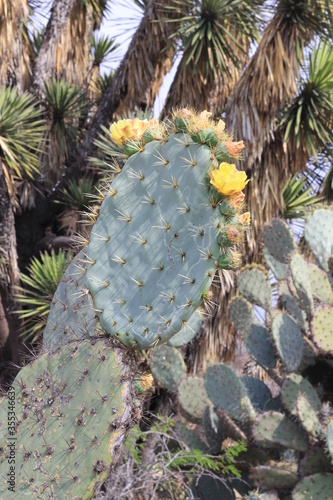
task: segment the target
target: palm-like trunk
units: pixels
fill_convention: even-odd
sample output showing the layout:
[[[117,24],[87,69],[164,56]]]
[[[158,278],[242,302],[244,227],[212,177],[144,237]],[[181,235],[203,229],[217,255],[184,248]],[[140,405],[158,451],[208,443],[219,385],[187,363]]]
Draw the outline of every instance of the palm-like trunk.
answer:
[[[17,260],[15,224],[12,202],[10,198],[4,173],[0,158],[0,257],[0,354],[0,361],[9,360],[13,362],[17,362],[17,351],[16,347],[18,342],[18,328],[17,320],[12,316],[13,304],[12,296],[13,288],[18,284],[19,278],[19,272]],[[0,374],[0,380],[4,377]]]
[[[28,6],[26,0],[0,0],[0,85],[5,84],[11,86],[17,86],[19,92],[23,91],[22,66],[23,42],[23,20],[28,16]]]
[[[33,78],[33,86],[35,93],[39,96],[43,96],[44,82],[53,77],[55,72],[54,58],[53,54],[57,52],[56,47],[58,47],[62,37],[63,37],[69,22],[70,15],[77,1],[78,0],[55,0],[52,6],[50,18],[44,34],[43,41],[34,65]]]

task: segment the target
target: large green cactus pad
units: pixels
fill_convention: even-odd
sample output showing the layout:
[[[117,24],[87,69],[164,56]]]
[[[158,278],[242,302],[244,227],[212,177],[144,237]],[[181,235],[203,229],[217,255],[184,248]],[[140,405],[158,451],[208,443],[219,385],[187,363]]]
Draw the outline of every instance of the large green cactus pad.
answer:
[[[282,388],[281,399],[284,406],[292,415],[297,416],[297,400],[300,395],[302,395],[306,397],[310,403],[315,412],[319,412],[321,407],[321,402],[316,390],[308,381],[300,375],[293,373],[286,377]]]
[[[263,239],[266,247],[268,251],[276,260],[280,262],[285,263],[289,262],[291,256],[296,247],[295,241],[290,230],[285,222],[279,219],[275,219],[271,225],[265,225],[263,232]]]
[[[146,350],[159,342],[166,342],[179,331],[202,301],[202,294],[208,290],[213,279],[220,250],[218,239],[219,228],[223,226],[223,218],[217,207],[213,207],[210,201],[210,192],[205,178],[214,158],[209,147],[196,144],[182,134],[173,134],[163,143],[153,141],[146,145],[144,150],[130,157],[121,172],[112,183],[109,194],[102,204],[99,216],[92,232],[88,250],[87,282],[94,299],[94,304],[102,326],[106,332],[117,337],[128,346]]]
[[[4,479],[8,471],[8,458],[10,440],[15,438],[16,452],[16,498],[93,498],[94,488],[104,480],[108,474],[110,464],[118,458],[125,436],[124,430],[131,424],[135,405],[133,397],[131,358],[123,349],[112,347],[109,340],[101,340],[94,343],[84,341],[65,345],[61,351],[50,355],[45,354],[33,363],[20,371],[13,384],[15,395],[16,427],[12,434],[8,429],[6,408],[2,404],[0,420],[3,434],[7,441],[2,452],[0,462],[0,475],[3,479],[0,484],[0,492],[7,493],[8,485]]]

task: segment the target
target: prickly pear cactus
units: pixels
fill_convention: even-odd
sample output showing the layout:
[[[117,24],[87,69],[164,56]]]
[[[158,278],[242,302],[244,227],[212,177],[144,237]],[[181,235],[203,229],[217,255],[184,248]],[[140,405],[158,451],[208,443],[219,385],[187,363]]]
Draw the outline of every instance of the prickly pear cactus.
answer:
[[[243,148],[242,143],[232,143],[224,130],[224,124],[221,120],[218,124],[211,120],[207,111],[197,115],[188,110],[182,110],[175,114],[174,125],[168,128],[155,121],[125,120],[111,125],[111,137],[128,157],[121,171],[111,183],[102,203],[87,247],[83,249],[84,259],[78,259],[76,264],[85,272],[76,279],[62,284],[55,296],[46,335],[48,344],[57,345],[56,336],[66,342],[65,334],[73,338],[71,327],[72,308],[64,313],[61,304],[68,305],[63,296],[71,283],[71,292],[77,286],[76,303],[87,309],[92,302],[92,314],[88,314],[86,322],[93,321],[96,315],[105,333],[118,338],[122,343],[134,349],[145,350],[163,343],[180,346],[192,339],[200,327],[200,319],[195,312],[201,304],[218,268],[231,269],[238,262],[237,247],[250,220],[249,213],[243,213],[243,190],[247,182],[246,173],[237,171],[234,163]],[[86,335],[87,325],[81,325],[82,333]],[[75,323],[75,333],[81,328]]]
[[[15,456],[15,480],[14,489],[17,497],[42,498],[92,498],[108,474],[110,465],[116,462],[119,457],[127,428],[132,425],[135,412],[135,397],[133,385],[134,360],[124,349],[113,346],[108,338],[97,341],[84,341],[67,344],[59,351],[43,355],[31,364],[21,370],[13,383],[7,398],[0,407],[0,425],[4,440],[0,460],[1,492],[4,498],[9,498],[10,478],[7,474],[9,470],[9,458]],[[7,403],[13,401],[16,420],[9,426],[7,416]]]

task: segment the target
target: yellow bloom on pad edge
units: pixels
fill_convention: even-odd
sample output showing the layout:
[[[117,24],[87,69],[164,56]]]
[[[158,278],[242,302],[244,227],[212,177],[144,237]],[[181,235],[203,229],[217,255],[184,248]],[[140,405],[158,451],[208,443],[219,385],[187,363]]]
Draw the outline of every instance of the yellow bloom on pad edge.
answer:
[[[111,135],[111,139],[118,145],[123,146],[125,142],[132,140],[139,140],[147,129],[156,126],[156,120],[153,119],[149,121],[147,120],[140,120],[137,118],[133,119],[127,119],[121,120],[112,124],[110,128]]]
[[[245,171],[239,171],[236,169],[236,165],[224,162],[220,164],[219,169],[213,170],[211,174],[211,183],[216,189],[220,194],[227,196],[234,195],[242,191],[245,187],[248,181]]]

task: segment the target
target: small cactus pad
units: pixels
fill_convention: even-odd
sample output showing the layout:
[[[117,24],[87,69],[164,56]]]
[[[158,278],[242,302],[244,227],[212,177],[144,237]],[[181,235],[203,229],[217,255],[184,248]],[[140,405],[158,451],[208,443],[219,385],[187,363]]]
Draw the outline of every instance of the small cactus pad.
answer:
[[[333,305],[333,293],[327,274],[315,265],[309,262],[308,267],[308,274],[312,292],[313,297],[319,301],[327,305]]]
[[[278,286],[279,294],[279,300],[282,307],[285,308],[288,313],[294,318],[298,325],[303,331],[307,331],[308,325],[305,312],[301,308],[297,299],[290,293],[289,288],[286,281],[281,281]]]
[[[224,410],[233,418],[238,421],[242,421],[255,418],[256,413],[251,403],[245,386],[234,371],[229,366],[222,364],[217,364],[208,368],[204,376],[206,391],[213,404]]]
[[[253,308],[252,304],[242,297],[238,295],[238,297],[233,298],[230,304],[230,316],[233,322],[235,327],[239,333],[244,335],[250,331],[254,321],[254,317]]]
[[[275,219],[271,225],[266,225],[263,230],[263,237],[264,243],[269,253],[278,261],[284,263],[288,263],[293,252],[296,248],[296,244],[291,232],[288,227],[286,223],[279,219]]]
[[[208,290],[213,279],[220,253],[218,234],[225,221],[216,203],[211,198],[215,196],[205,179],[212,168],[214,158],[208,146],[194,143],[185,134],[172,134],[163,142],[153,141],[148,143],[142,151],[130,156],[121,172],[112,183],[109,194],[104,200],[88,246],[87,282],[94,299],[94,304],[102,326],[108,334],[117,336],[124,344],[137,349],[147,349],[158,343],[164,343],[181,330],[182,326],[200,305],[203,293]],[[239,226],[236,215],[235,222]]]
[[[0,474],[4,479],[8,471],[8,457],[10,440],[16,438],[16,475],[15,498],[80,498],[89,499],[94,496],[94,488],[107,477],[110,465],[118,459],[125,437],[125,430],[132,422],[135,403],[133,398],[132,367],[133,360],[123,349],[112,347],[109,340],[99,340],[94,343],[87,341],[68,344],[59,352],[50,355],[46,354],[20,371],[13,384],[15,393],[16,429],[3,432],[8,441],[4,448],[4,461],[0,458]],[[0,481],[0,492],[4,493],[4,498],[8,498],[8,482]],[[1,414],[2,425],[7,429],[7,414]]]
[[[272,294],[269,279],[264,269],[257,266],[252,266],[250,267],[245,267],[241,272],[238,278],[238,287],[241,294],[252,303],[262,307],[266,310],[270,312],[271,308]]]
[[[292,464],[285,462],[276,462],[272,461],[267,465],[260,465],[253,468],[250,474],[250,478],[254,485],[258,487],[267,489],[271,488],[284,489],[288,489],[292,488],[297,484],[298,480],[297,468],[296,464]]]
[[[53,297],[47,323],[43,335],[43,347],[46,349],[53,349],[71,341],[87,338],[96,331],[97,321],[93,306],[93,302],[86,283],[86,264],[83,250],[74,257],[61,280]]]
[[[279,313],[274,317],[272,324],[272,333],[279,355],[287,370],[291,372],[297,370],[302,360],[303,340],[302,334],[294,319],[284,313]]]
[[[181,413],[183,414],[185,418],[194,423],[201,423],[205,408],[210,402],[206,392],[203,379],[198,377],[187,377],[180,382],[178,390],[178,396]]]
[[[292,493],[292,500],[303,500],[307,499],[312,500],[329,500],[332,498],[333,486],[333,474],[327,473],[319,473],[308,476],[304,478],[297,484]]]
[[[317,354],[315,349],[308,339],[304,338],[303,339],[303,348],[302,359],[298,369],[301,373],[302,372],[311,366],[315,366],[317,358]]]
[[[177,391],[181,380],[186,377],[186,369],[184,361],[181,355],[176,348],[170,346],[164,345],[153,349],[149,364],[152,372],[157,381],[164,387],[172,391]]]
[[[272,395],[270,390],[265,383],[256,378],[243,376],[239,379],[242,381],[246,388],[248,395],[253,406],[257,411],[264,410],[266,409],[268,405],[272,398]]]
[[[297,450],[303,452],[307,451],[308,447],[308,443],[306,438],[297,425],[281,413],[270,411],[259,415],[255,420],[253,426],[253,437],[256,444],[265,448],[274,448],[278,447]]]
[[[284,407],[293,415],[296,416],[297,414],[297,408],[296,406],[298,397],[301,395],[305,396],[311,405],[315,412],[319,412],[321,408],[321,402],[316,390],[314,388],[307,380],[300,375],[293,373],[287,376],[283,384],[281,395],[281,399]]]
[[[333,225],[333,212],[325,209],[318,209],[308,216],[305,226],[304,235],[307,245],[312,252],[317,262],[322,269],[327,272],[329,271],[328,260],[332,254],[333,240],[333,233],[332,229]]]
[[[288,271],[288,265],[282,262],[281,262],[272,256],[265,246],[264,251],[264,256],[266,263],[273,273],[276,279],[278,280],[282,280],[286,279]]]
[[[324,307],[321,309],[316,311],[315,315],[313,319],[313,339],[315,343],[320,349],[329,354],[333,354],[333,307]]]
[[[193,340],[199,332],[201,328],[202,322],[202,318],[196,311],[187,321],[187,322],[183,324],[181,330],[170,339],[167,344],[170,346],[178,348],[182,347]]]
[[[318,418],[318,413],[314,409],[309,401],[305,396],[301,394],[298,398],[296,404],[297,416],[302,425],[307,432],[317,439],[323,438],[323,429],[320,422]]]
[[[263,325],[259,324],[254,324],[251,330],[248,334],[245,339],[245,345],[250,355],[254,360],[257,363],[266,370],[271,369],[276,367],[276,359],[274,347],[269,331]]]
[[[308,270],[307,265],[303,257],[299,254],[295,254],[292,258],[290,263],[290,267],[293,281],[299,298],[301,307],[305,311],[308,318],[312,317],[314,310],[314,306],[311,288],[311,284],[308,275]]]

